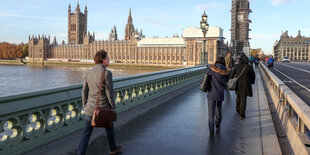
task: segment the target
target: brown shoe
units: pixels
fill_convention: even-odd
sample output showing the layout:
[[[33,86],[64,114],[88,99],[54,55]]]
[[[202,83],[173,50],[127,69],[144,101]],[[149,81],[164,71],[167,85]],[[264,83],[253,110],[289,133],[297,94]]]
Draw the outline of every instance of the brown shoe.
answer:
[[[118,145],[115,149],[111,150],[110,155],[113,155],[121,151],[122,147],[121,143],[120,145]]]
[[[240,119],[245,119],[245,116],[240,116]]]

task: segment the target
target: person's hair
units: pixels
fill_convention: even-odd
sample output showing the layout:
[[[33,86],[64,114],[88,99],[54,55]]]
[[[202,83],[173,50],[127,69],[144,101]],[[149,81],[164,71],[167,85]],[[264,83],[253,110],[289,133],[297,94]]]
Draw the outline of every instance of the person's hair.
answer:
[[[215,64],[218,63],[219,63],[225,66],[225,58],[223,56],[219,55],[220,56],[217,56]]]
[[[101,51],[97,51],[95,55],[94,60],[95,64],[99,64],[103,63],[103,61],[107,56],[107,52],[103,50],[99,50]]]
[[[240,57],[240,64],[248,64],[249,62],[249,58],[244,54],[243,53]]]

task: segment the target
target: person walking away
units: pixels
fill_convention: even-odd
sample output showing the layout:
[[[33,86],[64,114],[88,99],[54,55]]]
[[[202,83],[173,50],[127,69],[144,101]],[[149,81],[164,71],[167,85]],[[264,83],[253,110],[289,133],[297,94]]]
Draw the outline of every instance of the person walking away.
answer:
[[[231,52],[228,52],[225,58],[225,66],[228,70],[228,68],[232,69],[234,65],[233,59],[231,55]]]
[[[216,124],[216,129],[220,129],[221,125],[222,115],[222,110],[221,110],[223,99],[224,101],[224,92],[225,86],[228,80],[229,72],[230,74],[230,69],[226,69],[225,64],[225,58],[222,56],[218,56],[216,62],[210,66],[207,71],[207,74],[209,74],[211,78],[211,88],[209,92],[207,93],[208,107],[208,121],[210,134],[213,135],[214,133],[214,124]],[[215,122],[214,119],[214,114],[215,116]]]
[[[240,60],[240,64],[236,65],[235,66],[231,72],[229,79],[230,78],[231,79],[235,77],[239,76],[235,90],[235,94],[237,95],[236,104],[236,110],[239,115],[240,113],[240,118],[242,119],[246,118],[245,117],[246,104],[247,96],[252,97],[253,95],[252,88],[252,84],[256,83],[255,82],[255,73],[253,69],[253,66],[248,64],[248,59],[246,55],[241,55]],[[240,75],[241,71],[243,73]],[[244,72],[243,70],[244,68]]]
[[[99,98],[99,107],[111,108],[110,104],[113,105],[113,109],[115,107],[114,94],[112,76],[112,72],[106,69],[109,65],[109,57],[106,51],[101,50],[96,52],[95,56],[94,61],[96,65],[86,73],[83,85],[82,94],[82,103],[84,108],[85,114],[85,125],[78,149],[78,154],[83,155],[86,153],[88,145],[89,140],[93,130],[91,123],[92,118],[94,109],[96,106],[96,102],[102,75],[105,70],[106,72],[103,80],[103,84],[101,90]],[[122,145],[116,145],[115,140],[114,133],[114,127],[112,123],[112,127],[106,128],[107,137],[111,151],[110,154],[114,154],[118,152],[122,149]]]
[[[256,57],[254,60],[255,68],[259,67],[258,66],[259,60],[260,59]]]
[[[273,56],[269,56],[271,57],[268,59],[268,67],[270,71],[272,69],[274,65],[274,61]]]
[[[253,67],[254,57],[251,55],[249,59],[250,65],[252,65]]]

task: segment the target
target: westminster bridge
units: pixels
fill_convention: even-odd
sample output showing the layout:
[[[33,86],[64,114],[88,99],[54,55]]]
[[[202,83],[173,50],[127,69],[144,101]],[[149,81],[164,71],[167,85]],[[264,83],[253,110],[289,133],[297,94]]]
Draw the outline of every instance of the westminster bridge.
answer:
[[[310,108],[292,91],[261,63],[259,69],[255,69],[256,75],[256,81],[253,87],[253,97],[249,97],[247,101],[246,119],[240,119],[235,110],[235,103],[236,97],[233,91],[225,91],[225,100],[222,104],[223,121],[221,129],[216,131],[214,135],[209,135],[208,124],[208,112],[205,94],[199,90],[199,84],[206,70],[206,66],[200,66],[143,74],[113,79],[118,120],[115,124],[116,130],[116,141],[124,146],[121,154],[200,154],[306,154],[310,154],[309,147]],[[82,107],[81,96],[82,84],[71,86],[10,96],[0,97],[0,154],[48,154],[52,155],[59,154],[76,154],[84,122],[84,111]],[[91,137],[87,154],[108,154],[109,150],[104,129],[96,127]]]

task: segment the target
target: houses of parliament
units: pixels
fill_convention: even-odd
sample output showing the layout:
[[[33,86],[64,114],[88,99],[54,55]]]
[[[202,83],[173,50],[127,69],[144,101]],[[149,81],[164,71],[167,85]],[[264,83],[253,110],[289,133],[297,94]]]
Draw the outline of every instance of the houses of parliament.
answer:
[[[29,60],[33,62],[37,62],[61,60],[88,61],[93,61],[95,53],[99,50],[103,50],[107,51],[112,61],[122,63],[153,64],[160,64],[183,65],[192,66],[202,64],[206,58],[202,58],[203,54],[203,35],[201,29],[193,27],[184,28],[181,38],[176,35],[172,37],[154,38],[147,38],[142,34],[142,30],[139,31],[134,28],[133,21],[130,8],[129,11],[128,19],[125,31],[124,39],[120,40],[118,38],[116,27],[112,28],[110,35],[108,40],[95,40],[95,33],[90,33],[87,29],[88,24],[87,21],[88,14],[86,5],[83,14],[78,3],[75,9],[72,13],[70,3],[68,9],[68,40],[66,45],[64,41],[58,43],[55,36],[52,42],[50,36],[42,35],[36,35],[29,36]],[[207,34],[206,52],[208,52],[208,63],[214,63],[217,55],[225,55],[228,50],[228,43],[224,44],[223,29],[211,25]]]

